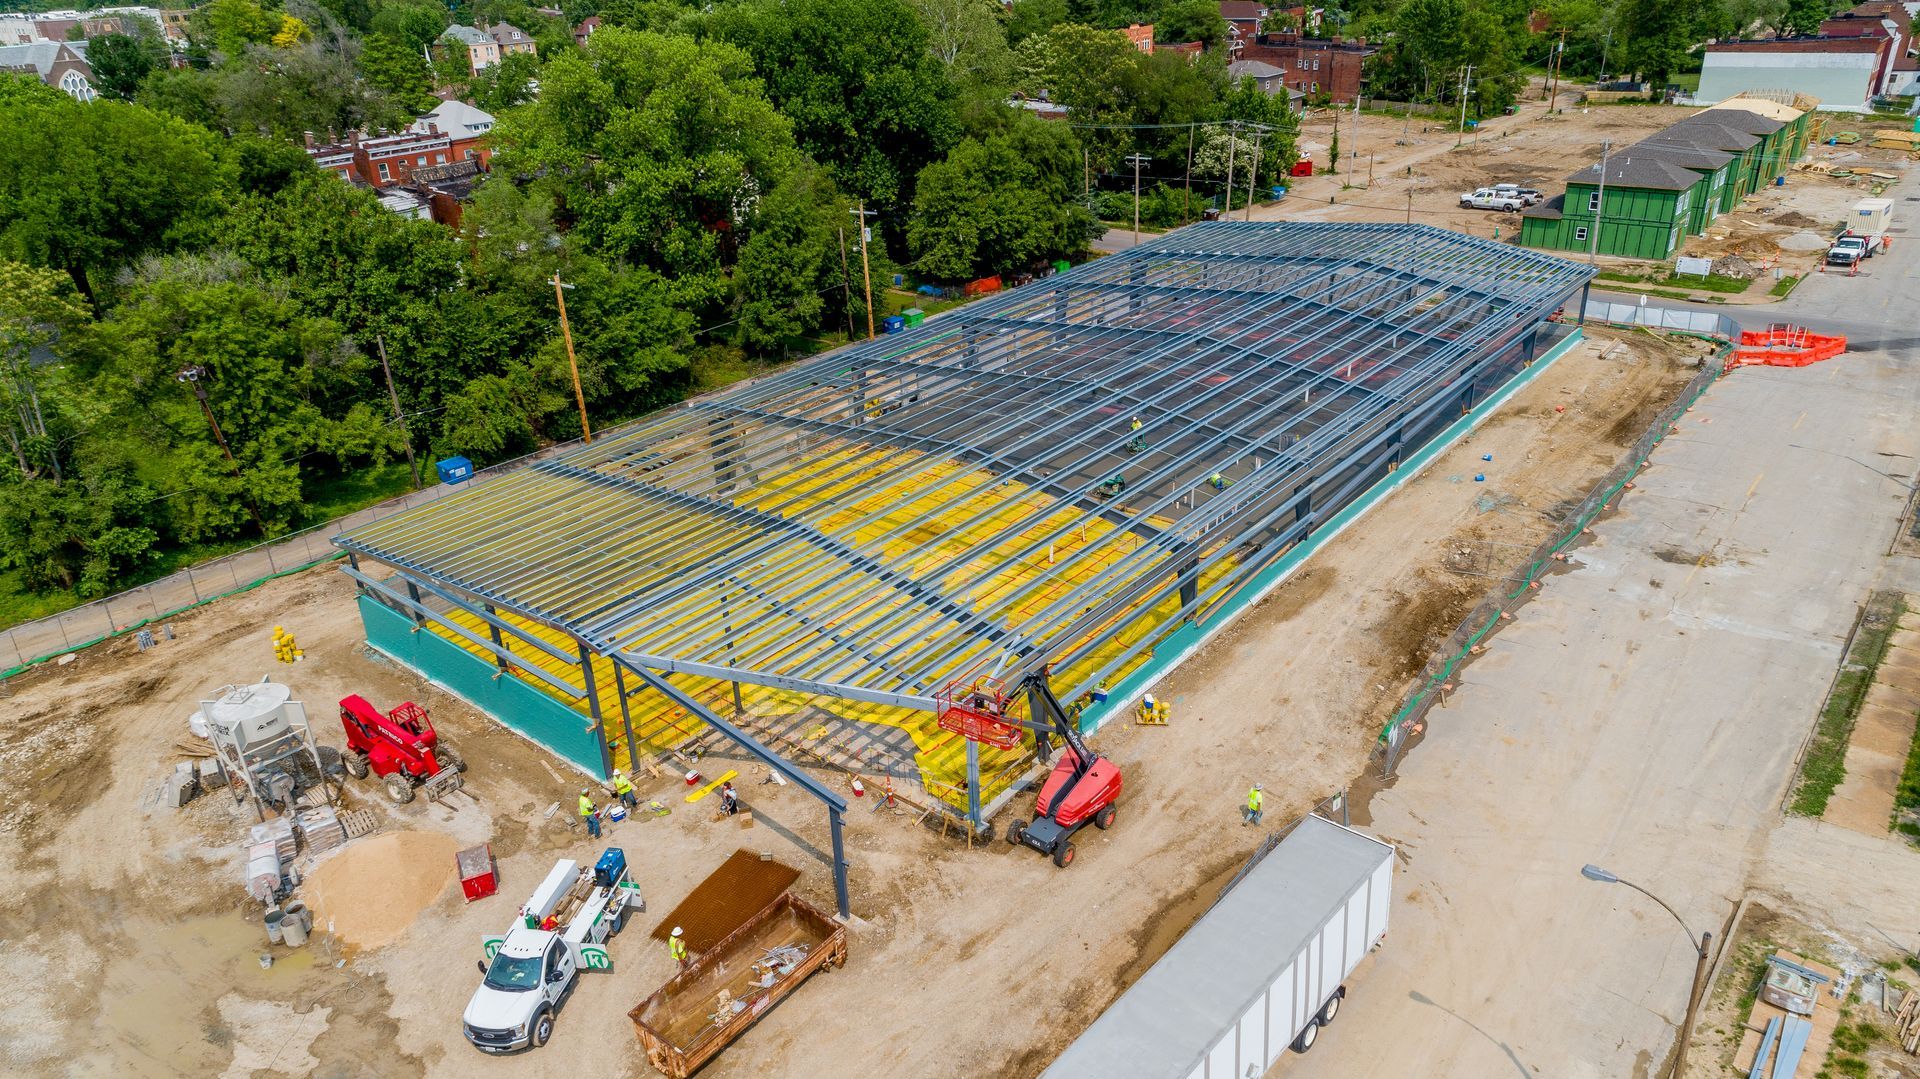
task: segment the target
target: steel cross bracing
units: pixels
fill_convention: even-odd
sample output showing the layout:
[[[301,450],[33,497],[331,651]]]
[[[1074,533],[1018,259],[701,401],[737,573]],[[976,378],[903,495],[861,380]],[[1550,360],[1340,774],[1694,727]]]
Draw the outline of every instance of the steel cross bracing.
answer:
[[[1179,618],[1204,609],[1378,476],[1361,467],[1436,423],[1461,397],[1492,392],[1541,321],[1592,276],[1588,269],[1552,256],[1416,225],[1218,222],[1186,228],[1159,241],[973,305],[906,333],[869,342],[647,418],[549,462],[352,532],[335,542],[458,595],[566,630],[598,653],[676,671],[924,709],[945,680],[981,662],[1018,670],[1052,659],[1058,670],[1092,652],[1099,627],[1179,594]],[[1124,495],[1102,500],[1099,488],[1117,471],[1127,479]],[[1216,470],[1232,481],[1223,492],[1206,485]]]

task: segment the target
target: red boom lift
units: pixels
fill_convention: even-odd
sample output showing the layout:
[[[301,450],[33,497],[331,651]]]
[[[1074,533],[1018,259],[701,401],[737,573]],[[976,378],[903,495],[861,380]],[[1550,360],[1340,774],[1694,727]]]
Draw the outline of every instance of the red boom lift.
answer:
[[[424,789],[431,801],[460,788],[466,764],[452,748],[439,742],[427,710],[409,701],[384,714],[357,693],[340,700],[340,714],[350,752],[343,758],[348,771],[359,780],[371,772],[385,778],[387,792],[394,802],[405,805],[415,797],[416,788]]]
[[[1044,782],[1036,799],[1033,821],[1014,820],[1007,833],[1009,843],[1028,847],[1051,857],[1058,868],[1071,865],[1076,855],[1071,837],[1090,822],[1102,831],[1111,827],[1115,819],[1117,798],[1122,788],[1122,771],[1110,759],[1094,754],[1081,737],[1077,723],[1067,715],[1050,688],[1046,669],[1030,673],[1015,690],[1027,694],[1032,722],[1019,723],[1038,732],[1037,745],[1043,763],[1052,750],[1048,734],[1058,734],[1066,745]]]

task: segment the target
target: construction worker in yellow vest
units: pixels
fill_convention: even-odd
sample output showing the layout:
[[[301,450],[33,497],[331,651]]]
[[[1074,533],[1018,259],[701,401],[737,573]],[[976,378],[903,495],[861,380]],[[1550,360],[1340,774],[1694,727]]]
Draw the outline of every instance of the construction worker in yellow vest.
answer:
[[[1260,784],[1256,784],[1248,791],[1246,808],[1243,815],[1247,824],[1258,825],[1262,819],[1263,811],[1262,807],[1263,801],[1262,788]]]
[[[612,781],[616,797],[627,806],[629,810],[637,809],[637,797],[633,786],[625,773],[620,773],[616,771]]]
[[[585,823],[591,838],[598,840],[601,836],[601,829],[596,807],[590,795],[589,789],[583,788],[580,793],[578,804],[578,811],[580,816]]]
[[[682,935],[683,931],[680,927],[675,926],[668,941],[670,954],[677,964],[679,970],[684,971],[688,965],[688,949]]]

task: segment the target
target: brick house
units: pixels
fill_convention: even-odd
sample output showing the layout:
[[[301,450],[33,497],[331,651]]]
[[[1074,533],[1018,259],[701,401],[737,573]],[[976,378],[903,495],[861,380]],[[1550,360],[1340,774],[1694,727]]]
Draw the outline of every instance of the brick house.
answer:
[[[1260,61],[1279,68],[1285,87],[1311,97],[1323,96],[1335,103],[1351,103],[1359,93],[1365,60],[1378,51],[1363,40],[1348,42],[1338,39],[1303,38],[1294,34],[1270,34],[1249,42],[1232,58],[1242,61]]]
[[[1130,43],[1140,52],[1144,54],[1152,54],[1154,50],[1154,26],[1150,24],[1131,24],[1123,32]]]
[[[1230,58],[1237,58],[1244,44],[1252,41],[1261,33],[1262,23],[1269,10],[1265,5],[1251,0],[1219,0],[1219,11],[1228,28],[1228,46]]]
[[[576,45],[584,47],[591,36],[602,24],[601,16],[595,15],[582,20],[574,29],[573,34]]]
[[[1819,36],[1832,38],[1847,37],[1883,37],[1889,40],[1890,46],[1877,74],[1877,93],[1885,95],[1901,92],[1895,89],[1896,81],[1911,83],[1911,78],[1899,79],[1895,72],[1914,69],[1908,54],[1913,45],[1911,17],[1903,3],[1877,1],[1864,3],[1824,21],[1818,29]]]

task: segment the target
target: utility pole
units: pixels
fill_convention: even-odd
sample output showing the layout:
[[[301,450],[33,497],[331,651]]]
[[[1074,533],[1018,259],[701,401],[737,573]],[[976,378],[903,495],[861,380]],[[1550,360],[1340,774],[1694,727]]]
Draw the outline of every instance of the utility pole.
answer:
[[[850,276],[845,247],[844,226],[837,228],[839,243],[839,251],[843,274],[843,310],[846,317],[848,341],[852,341],[854,334],[854,326],[852,315],[850,289]]]
[[[863,199],[852,212],[858,219],[861,227],[860,242],[865,287],[869,340],[873,340],[876,336],[874,323],[870,265],[868,253],[870,230],[866,220],[870,216],[877,216],[877,212],[864,211]]]
[[[1560,30],[1560,37],[1554,52],[1553,62],[1550,66],[1550,87],[1547,104],[1548,112],[1550,116],[1555,110],[1555,105],[1557,101],[1557,90],[1559,71],[1563,62],[1564,50],[1564,44],[1567,30]]]
[[[1474,65],[1467,65],[1463,71],[1460,93],[1460,115],[1456,143],[1457,148],[1465,141],[1465,127],[1467,106],[1471,85],[1471,72]]]
[[[564,301],[563,289],[571,289],[573,285],[563,284],[557,269],[552,279],[555,289],[559,315],[582,427],[584,442],[591,443],[592,439],[580,376],[570,332],[570,325]]]
[[[1603,140],[1603,153],[1600,169],[1598,189],[1593,209],[1593,221],[1590,239],[1590,263],[1597,264],[1597,251],[1599,244],[1602,212],[1604,206],[1605,176],[1610,150],[1611,140]]]
[[[1184,181],[1185,197],[1185,203],[1183,213],[1183,222],[1191,219],[1191,171],[1194,149],[1195,129],[1189,126],[1189,143]]]
[[[206,389],[202,382],[210,378],[211,373],[206,367],[196,364],[184,367],[176,375],[176,380],[188,385],[199,404],[216,440],[224,455],[236,480],[241,482],[243,498],[250,516],[264,538],[267,534],[267,530],[254,505],[252,498],[244,493],[244,477],[217,421],[211,410]]]
[[[399,426],[402,433],[406,456],[409,465],[413,487],[417,490],[421,487],[421,480],[404,415],[402,411],[388,361],[382,335],[376,335],[376,341],[392,405],[394,420]]]
[[[1255,195],[1258,167],[1261,155],[1261,134],[1256,132],[1254,152],[1250,166],[1248,203],[1243,220],[1250,221]]]
[[[1406,221],[1409,225],[1411,222],[1411,213],[1413,201],[1413,194],[1410,189],[1407,193]]]
[[[1350,135],[1349,159],[1350,163],[1350,176],[1357,175],[1358,147],[1358,139],[1360,124],[1361,96],[1363,89],[1363,84],[1356,84],[1356,92],[1353,111],[1352,128]]]
[[[1140,224],[1139,220],[1140,192],[1140,171],[1142,163],[1150,159],[1143,155],[1136,153],[1129,156],[1126,160],[1133,165],[1134,170],[1133,201],[1133,226],[1134,244],[1138,245],[1140,241]]]
[[[1230,220],[1231,200],[1233,189],[1233,178],[1237,138],[1238,122],[1228,124],[1229,142],[1229,158],[1225,190],[1225,204],[1223,208],[1223,218]]]

